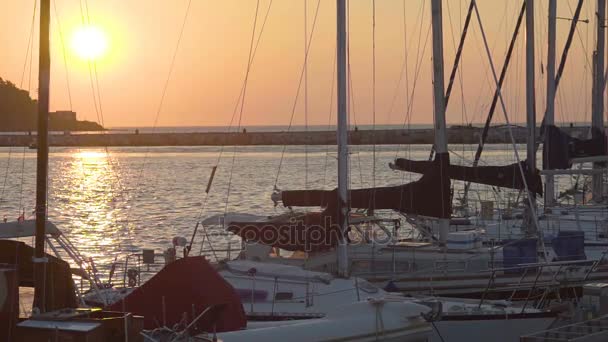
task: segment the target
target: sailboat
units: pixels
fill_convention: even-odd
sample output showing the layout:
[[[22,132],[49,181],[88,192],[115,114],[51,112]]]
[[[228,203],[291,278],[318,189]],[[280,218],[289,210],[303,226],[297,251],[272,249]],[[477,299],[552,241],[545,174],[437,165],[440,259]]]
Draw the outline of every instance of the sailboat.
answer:
[[[321,212],[287,214],[266,220],[246,221],[228,220],[224,222],[226,229],[246,240],[241,258],[299,266],[312,270],[341,274],[343,267],[334,256],[334,250],[347,249],[350,257],[348,268],[352,275],[362,277],[374,284],[391,291],[451,296],[482,297],[525,300],[532,293],[540,293],[544,298],[569,293],[590,281],[606,279],[608,272],[603,266],[603,253],[597,253],[586,258],[566,258],[564,254],[575,248],[564,235],[560,241],[567,241],[565,249],[548,249],[538,237],[540,229],[536,222],[535,194],[542,194],[542,187],[535,160],[535,119],[532,95],[528,100],[528,123],[530,135],[527,160],[509,166],[468,168],[450,165],[445,130],[445,111],[441,38],[433,35],[434,49],[434,62],[441,61],[442,66],[434,63],[435,119],[435,157],[433,161],[423,162],[396,160],[395,167],[423,173],[422,178],[412,183],[398,186],[350,190],[346,196],[339,197],[340,190],[288,190],[275,192],[272,199],[288,207],[323,207]],[[451,230],[452,201],[450,194],[450,178],[526,190],[529,194],[530,220],[519,220],[523,235],[490,243],[484,238],[488,225],[480,229]],[[350,207],[371,210],[390,209],[403,213],[421,234],[423,239],[401,240],[393,233],[399,226],[388,227],[386,222],[372,216],[363,217],[343,212],[344,202]],[[533,46],[528,48],[528,93],[534,93]],[[340,226],[345,217],[350,220],[349,235],[353,242],[344,247]],[[528,37],[527,42],[533,40],[533,15],[527,15],[526,21]],[[383,231],[389,237],[380,243],[370,238],[374,230]],[[289,257],[275,252],[276,248],[293,252]],[[275,239],[273,232],[280,236],[301,237],[298,239]],[[472,0],[471,13],[477,7]],[[517,23],[522,21],[524,10]]]
[[[560,259],[579,260],[603,260],[608,243],[606,229],[607,212],[603,202],[602,175],[606,169],[599,164],[606,159],[606,143],[603,120],[603,100],[605,89],[604,59],[605,51],[605,43],[601,37],[605,37],[605,28],[602,24],[605,13],[603,1],[598,2],[597,46],[593,58],[592,124],[590,139],[572,138],[554,123],[555,101],[555,93],[563,72],[570,45],[573,39],[582,8],[583,1],[579,1],[575,11],[557,73],[555,73],[555,16],[549,16],[549,45],[547,63],[547,108],[541,126],[543,145],[543,170],[539,172],[546,177],[545,205],[538,218],[539,229],[545,234],[546,244],[553,245]],[[505,239],[517,239],[523,237],[526,232],[516,228],[523,227],[523,214],[509,210],[508,214],[498,211],[471,220],[472,223],[484,226],[486,230],[486,238],[498,241]],[[581,205],[576,203],[577,189],[565,192],[574,196],[575,205],[556,204],[554,180],[555,175],[593,175],[593,203]],[[593,169],[582,168],[584,163],[593,163]],[[570,169],[574,164],[579,166],[575,169]]]

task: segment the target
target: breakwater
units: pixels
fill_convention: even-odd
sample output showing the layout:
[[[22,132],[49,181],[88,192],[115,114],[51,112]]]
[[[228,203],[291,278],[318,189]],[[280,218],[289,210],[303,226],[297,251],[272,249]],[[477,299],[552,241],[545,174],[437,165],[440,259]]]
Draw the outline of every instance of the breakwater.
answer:
[[[81,147],[120,146],[181,146],[280,145],[331,145],[336,144],[336,131],[314,131],[306,132],[298,131],[296,132],[250,132],[228,133],[207,132],[193,133],[115,133],[111,132],[80,134],[61,133],[49,135],[50,146]],[[349,144],[356,145],[433,144],[434,134],[433,129],[386,129],[384,130],[353,130],[349,132]],[[482,129],[477,127],[448,127],[448,141],[452,144],[478,144],[481,138]],[[35,132],[34,135],[0,134],[0,146],[30,146],[36,142]],[[492,144],[503,144],[511,142],[509,130],[506,126],[498,126],[490,129],[488,136],[487,143]],[[517,143],[526,143],[527,133],[526,127],[511,127],[511,132]],[[589,129],[585,127],[568,127],[563,130],[575,137],[584,137]]]

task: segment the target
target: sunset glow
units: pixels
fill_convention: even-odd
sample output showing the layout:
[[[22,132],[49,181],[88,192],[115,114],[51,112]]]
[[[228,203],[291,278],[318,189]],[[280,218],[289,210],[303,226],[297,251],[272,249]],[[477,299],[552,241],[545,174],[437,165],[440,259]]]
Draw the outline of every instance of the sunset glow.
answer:
[[[306,16],[303,2],[291,0],[260,1],[258,11],[257,1],[235,0],[209,1],[176,1],[107,0],[90,2],[88,10],[77,1],[56,1],[57,13],[52,8],[51,47],[52,88],[50,110],[73,109],[81,119],[97,120],[88,64],[95,62],[98,76],[105,126],[112,127],[190,126],[229,126],[233,116],[233,109],[244,83],[252,39],[256,47],[249,73],[241,125],[246,126],[289,125],[293,111],[293,125],[326,126],[335,119],[335,55],[336,33],[335,2],[321,0],[315,25],[316,1],[308,1]],[[376,1],[375,26],[371,1],[349,1],[349,47],[353,119],[358,125],[381,124],[433,124],[431,16],[429,0]],[[469,27],[446,114],[448,124],[484,123],[495,91],[495,86],[478,22],[474,18]],[[29,39],[32,27],[30,18],[40,10],[35,1],[4,1],[0,17],[5,29],[0,31],[0,39],[5,47],[0,66],[0,77],[26,89],[35,89],[39,35],[34,34],[33,50]],[[590,121],[594,39],[593,24],[578,24],[558,90],[557,118],[564,123]],[[476,0],[497,73],[503,65],[522,5],[516,1]],[[525,122],[525,36],[522,23],[503,86],[510,122]],[[444,1],[444,40],[445,82],[447,87],[470,1]],[[547,52],[547,9],[545,0],[535,10],[538,41],[536,57],[537,111],[544,112],[545,101]],[[569,33],[571,21],[558,20],[556,48],[560,57]],[[577,0],[558,1],[558,17],[572,18]],[[594,21],[596,1],[584,1],[580,17]],[[305,27],[308,32],[309,52],[305,78],[300,82],[305,56]],[[493,118],[495,123],[505,123],[503,112]],[[167,81],[166,94],[161,102],[161,95]],[[33,77],[29,86],[30,63]],[[162,101],[160,115],[155,116]],[[267,14],[266,25],[261,29]]]

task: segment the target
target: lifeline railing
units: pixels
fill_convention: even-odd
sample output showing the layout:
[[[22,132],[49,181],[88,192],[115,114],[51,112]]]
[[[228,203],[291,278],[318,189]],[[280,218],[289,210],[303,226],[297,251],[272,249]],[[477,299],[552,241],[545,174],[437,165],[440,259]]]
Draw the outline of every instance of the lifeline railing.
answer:
[[[563,261],[553,262],[537,263],[521,264],[514,267],[500,268],[488,270],[492,273],[486,287],[480,298],[479,307],[483,304],[488,294],[493,288],[497,273],[519,272],[523,271],[519,281],[512,289],[513,291],[508,300],[513,300],[517,291],[529,290],[522,307],[522,314],[535,293],[535,290],[543,288],[544,290],[538,302],[537,308],[541,307],[547,297],[550,293],[555,291],[557,297],[560,298],[559,290],[574,285],[581,285],[588,280],[589,275],[601,263],[603,258],[596,260]],[[558,277],[565,268],[573,267],[574,266],[590,266],[581,278],[563,279],[558,281]],[[549,270],[551,275],[550,280],[545,280],[538,282],[542,274],[548,272],[543,272],[546,267],[557,268],[555,271]],[[523,282],[527,277],[529,270],[535,270],[536,274],[531,274],[534,278],[533,282]]]

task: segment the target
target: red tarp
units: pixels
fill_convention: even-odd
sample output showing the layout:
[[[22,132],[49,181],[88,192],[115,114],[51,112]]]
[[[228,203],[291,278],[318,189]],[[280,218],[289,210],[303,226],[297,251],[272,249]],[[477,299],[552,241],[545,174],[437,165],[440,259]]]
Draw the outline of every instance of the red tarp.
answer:
[[[202,256],[180,259],[166,266],[153,277],[122,300],[110,306],[107,310],[126,311],[144,317],[144,326],[147,330],[163,326],[163,317],[166,318],[166,326],[171,327],[182,320],[185,313],[188,322],[192,322],[194,306],[195,317],[211,306],[215,307],[207,313],[198,321],[197,327],[199,331],[218,332],[235,331],[246,327],[246,317],[240,299],[234,290]],[[165,304],[163,313],[163,298]]]

